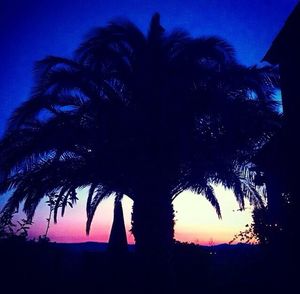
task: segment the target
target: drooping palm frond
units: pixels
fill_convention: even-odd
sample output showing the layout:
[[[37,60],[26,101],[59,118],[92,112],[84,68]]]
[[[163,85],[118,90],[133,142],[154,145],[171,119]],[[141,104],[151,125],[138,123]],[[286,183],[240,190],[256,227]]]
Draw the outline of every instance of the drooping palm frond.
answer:
[[[112,190],[104,187],[100,185],[98,185],[95,189],[95,190],[92,197],[89,197],[87,204],[87,216],[86,229],[86,233],[89,234],[92,221],[97,208],[101,201],[110,196],[113,192]]]
[[[93,197],[96,187],[97,189],[98,183],[92,183],[89,189],[87,201],[86,208],[86,213],[88,216],[90,208],[90,207]]]
[[[212,186],[208,184],[204,190],[203,192],[205,196],[205,197],[215,209],[217,214],[220,219],[222,218],[220,206],[218,201],[215,195],[214,190]]]
[[[59,91],[59,89],[72,89],[72,79],[68,78],[71,74],[74,81],[77,76],[77,89],[79,85],[79,81],[83,86],[83,81],[79,79],[79,74],[81,67],[71,60],[50,56],[36,63],[35,69],[37,84],[32,91],[31,97],[15,110],[9,121],[8,127],[8,131],[18,128],[27,122],[31,122],[33,118],[43,110],[46,110],[53,114],[57,112],[56,106],[62,107],[68,105],[78,106],[80,103],[80,99],[64,91]]]
[[[57,218],[58,210],[61,206],[62,208],[63,197],[64,199],[65,195],[70,188],[70,186],[68,185],[64,185],[66,186],[62,187],[57,195],[57,199],[56,199],[54,207],[54,211],[53,215],[54,223],[57,223]]]
[[[3,209],[13,211],[24,199],[24,211],[30,220],[32,217],[39,202],[47,193],[56,192],[60,190],[62,195],[66,192],[69,194],[74,192],[74,187],[79,187],[85,184],[88,176],[86,171],[86,166],[82,160],[68,159],[56,160],[40,163],[30,170],[13,176],[4,181],[2,185],[9,185],[14,190],[12,196],[8,202],[8,206]]]
[[[0,161],[1,171],[6,173],[15,172],[28,169],[35,164],[37,164],[41,161],[48,161],[52,159],[56,156],[58,150],[64,149],[69,147],[70,152],[74,150],[74,144],[78,143],[85,136],[82,128],[81,129],[75,129],[75,125],[60,117],[55,117],[39,127],[40,128],[30,128],[18,130],[7,134],[2,140],[0,144],[1,159]],[[65,136],[68,132],[69,136]],[[70,133],[73,132],[73,137]]]
[[[208,183],[203,184],[205,185],[201,185],[197,184],[191,187],[191,191],[197,194],[201,194],[202,195],[208,200],[215,210],[217,214],[217,215],[220,219],[222,218],[221,209],[218,201],[214,192],[214,188]]]
[[[107,76],[114,77],[132,85],[133,81],[132,77],[133,69],[143,53],[146,43],[145,35],[132,23],[126,20],[119,20],[121,19],[109,23],[106,27],[94,29],[88,36],[87,40],[81,44],[75,53],[75,60],[93,70],[97,75],[103,73]]]
[[[99,60],[104,60],[112,56],[117,55],[117,59],[121,55],[127,53],[128,56],[136,54],[144,47],[146,41],[142,32],[130,21],[118,19],[118,20],[110,22],[106,27],[98,28],[91,31],[87,36],[87,41],[83,42],[75,52],[75,59],[79,61],[82,64],[94,66],[100,64]],[[110,49],[111,54],[108,53]],[[118,52],[120,54],[113,54]]]
[[[184,53],[193,58],[197,58],[200,63],[206,60],[215,62],[219,64],[236,63],[235,55],[235,51],[233,47],[227,42],[223,39],[218,37],[201,37],[199,38],[195,38],[187,48],[188,52]]]

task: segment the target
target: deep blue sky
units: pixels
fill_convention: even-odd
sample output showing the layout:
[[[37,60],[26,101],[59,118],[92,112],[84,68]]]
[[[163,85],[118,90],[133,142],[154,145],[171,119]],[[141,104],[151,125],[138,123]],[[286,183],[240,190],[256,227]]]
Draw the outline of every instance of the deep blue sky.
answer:
[[[28,96],[32,83],[32,68],[34,61],[42,58],[46,55],[70,56],[85,34],[93,27],[104,25],[111,19],[118,16],[128,17],[145,31],[151,16],[156,11],[161,13],[163,26],[168,30],[178,27],[184,28],[194,35],[218,35],[226,39],[233,44],[237,51],[237,56],[241,62],[248,65],[257,63],[260,61],[291,11],[298,1],[294,0],[180,0],[151,0],[147,1],[129,0],[120,1],[114,0],[25,0],[0,0],[0,35],[1,39],[0,52],[1,56],[0,69],[0,135],[3,131],[5,122],[14,108]]]

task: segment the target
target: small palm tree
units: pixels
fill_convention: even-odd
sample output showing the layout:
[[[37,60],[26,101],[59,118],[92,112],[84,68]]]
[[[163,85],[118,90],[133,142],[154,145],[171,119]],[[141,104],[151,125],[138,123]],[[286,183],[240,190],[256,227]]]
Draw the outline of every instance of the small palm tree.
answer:
[[[37,78],[31,97],[13,113],[4,136],[0,143],[0,193],[14,190],[2,212],[2,217],[7,216],[24,200],[24,210],[31,219],[39,202],[48,192],[58,193],[56,210],[76,197],[76,188],[89,187],[87,202],[87,232],[89,232],[91,223],[98,204],[109,195],[127,195],[134,201],[132,217],[132,229],[138,251],[150,255],[155,251],[158,257],[164,255],[173,243],[174,231],[174,215],[172,202],[179,193],[188,189],[205,196],[215,208],[219,218],[221,213],[212,185],[220,183],[234,191],[238,202],[242,208],[246,197],[257,206],[261,205],[261,196],[256,190],[249,173],[252,158],[269,139],[278,127],[279,121],[273,96],[277,83],[277,75],[271,67],[246,67],[239,64],[231,46],[219,37],[194,38],[180,29],[167,34],[160,24],[159,15],[155,14],[152,18],[148,34],[144,35],[133,23],[120,20],[94,30],[76,51],[72,59],[50,56],[37,63],[35,70]]]

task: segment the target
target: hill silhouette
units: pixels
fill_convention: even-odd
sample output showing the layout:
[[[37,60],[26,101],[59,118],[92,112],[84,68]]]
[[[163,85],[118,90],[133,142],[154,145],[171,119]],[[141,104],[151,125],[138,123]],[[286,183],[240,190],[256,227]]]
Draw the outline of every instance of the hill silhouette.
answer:
[[[49,245],[55,247],[53,248],[58,248],[72,251],[81,252],[104,252],[106,251],[108,247],[108,243],[102,242],[96,242],[90,241],[88,242],[82,242],[66,243],[54,242],[50,242]],[[200,248],[206,249],[207,250],[211,250],[212,247],[214,251],[222,252],[220,251],[243,250],[244,250],[256,247],[255,245],[249,244],[244,243],[230,244],[225,243],[211,246],[201,245],[190,243],[186,243],[188,247],[189,246],[194,246]],[[128,247],[129,251],[133,252],[135,248],[135,244],[128,244]]]
[[[141,286],[145,288],[147,294],[147,285],[141,285],[139,275],[141,270],[133,245],[129,245],[129,250],[128,254],[116,258],[110,255],[107,250],[107,243],[88,242],[84,243],[44,243],[0,240],[1,276],[3,282],[2,286],[17,292],[32,293],[50,292],[55,293],[86,293],[97,290],[101,293],[140,293]],[[245,293],[268,291],[272,288],[277,289],[288,287],[284,276],[278,277],[280,266],[278,262],[270,263],[263,248],[257,245],[239,244],[234,245],[222,244],[214,246],[202,246],[177,242],[174,248],[173,264],[176,283],[176,293],[194,293],[200,289],[211,293],[228,292],[235,292],[240,288]],[[268,282],[272,280],[272,285]]]

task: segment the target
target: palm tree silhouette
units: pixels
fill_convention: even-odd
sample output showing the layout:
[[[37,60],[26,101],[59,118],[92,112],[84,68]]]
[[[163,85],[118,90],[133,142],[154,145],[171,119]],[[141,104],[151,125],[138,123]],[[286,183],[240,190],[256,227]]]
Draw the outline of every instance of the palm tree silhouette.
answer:
[[[144,34],[131,22],[123,20],[111,22],[107,26],[95,29],[79,47],[71,59],[49,56],[37,63],[35,69],[36,83],[30,98],[13,113],[4,136],[0,143],[1,193],[14,190],[2,212],[2,218],[9,217],[20,202],[24,200],[24,210],[31,219],[40,200],[49,192],[57,193],[55,220],[59,206],[64,211],[67,201],[76,199],[76,188],[89,187],[87,202],[87,234],[98,204],[105,198],[114,194],[128,195],[133,201],[132,228],[138,251],[146,255],[165,256],[173,243],[174,231],[174,215],[172,202],[179,193],[188,189],[205,196],[215,208],[219,218],[221,213],[212,185],[220,183],[233,191],[242,209],[246,198],[259,207],[263,200],[255,188],[249,168],[251,159],[279,127],[279,120],[273,95],[278,82],[276,73],[272,67],[244,67],[237,62],[233,48],[225,41],[216,37],[194,38],[180,29],[167,34],[160,24],[160,17],[156,13],[152,18],[148,33]]]

